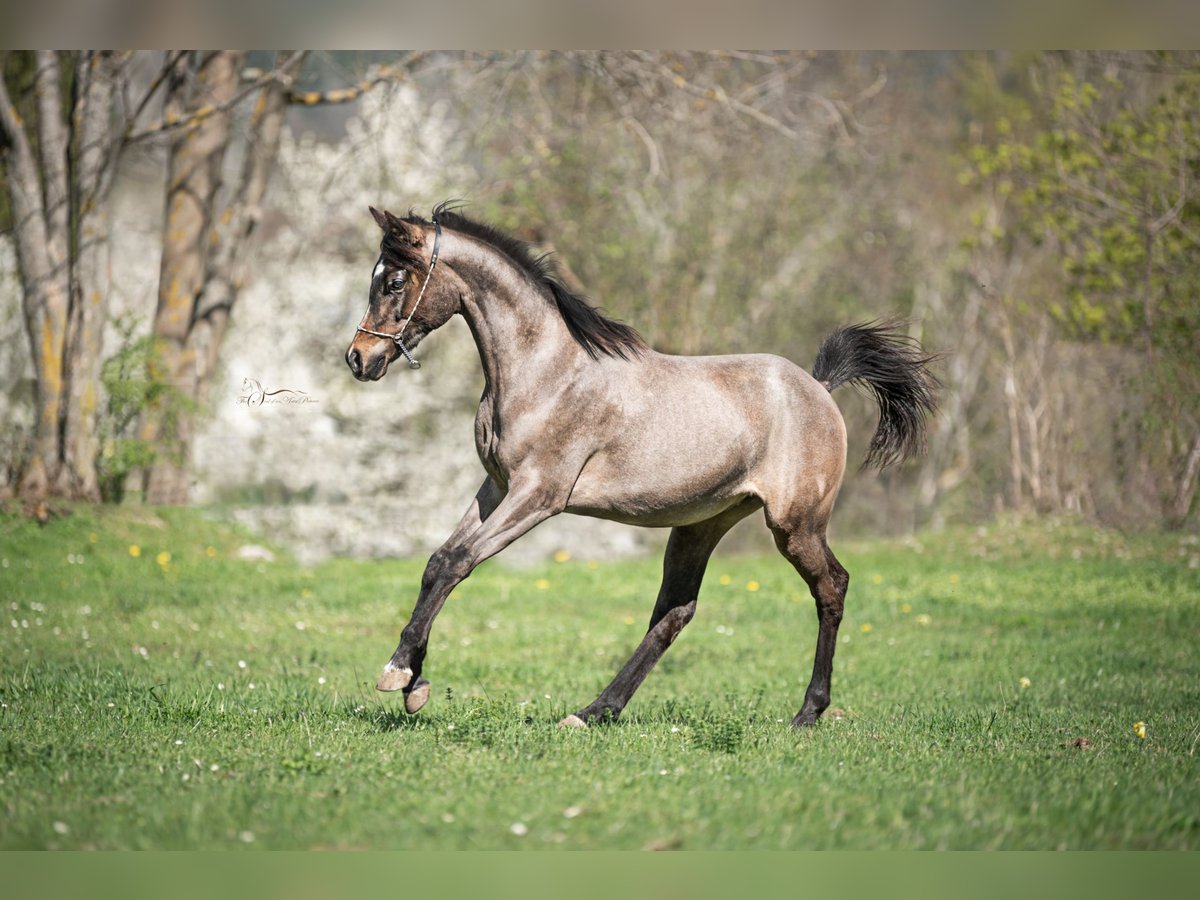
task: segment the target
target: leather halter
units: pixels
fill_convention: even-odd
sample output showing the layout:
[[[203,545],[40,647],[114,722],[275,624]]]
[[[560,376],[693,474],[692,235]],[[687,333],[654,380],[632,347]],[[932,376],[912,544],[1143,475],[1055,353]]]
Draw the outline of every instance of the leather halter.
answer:
[[[439,257],[441,234],[441,227],[435,215],[432,220],[435,227],[435,238],[431,256],[431,263],[417,298],[408,316],[403,323],[399,331],[393,334],[375,331],[365,328],[361,322],[356,331],[393,340],[408,363],[410,369],[420,369],[420,362],[414,358],[402,340],[402,336],[423,298],[426,289],[431,279]],[[367,321],[364,315],[363,322]]]

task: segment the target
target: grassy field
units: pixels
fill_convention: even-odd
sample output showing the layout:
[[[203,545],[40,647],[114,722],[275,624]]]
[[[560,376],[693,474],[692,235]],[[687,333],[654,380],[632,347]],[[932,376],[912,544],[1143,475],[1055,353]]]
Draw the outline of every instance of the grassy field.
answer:
[[[1200,848],[1200,548],[1194,536],[1122,536],[1064,525],[999,526],[895,542],[841,543],[835,547],[853,577],[834,675],[835,717],[799,734],[785,725],[799,706],[811,664],[816,618],[803,584],[780,558],[717,558],[709,570],[696,617],[616,725],[581,732],[556,730],[557,719],[591,700],[637,643],[657,590],[658,561],[617,564],[570,560],[521,571],[488,563],[454,594],[438,622],[426,666],[434,697],[415,718],[371,687],[414,600],[421,564],[336,561],[314,568],[237,558],[248,537],[196,511],[81,510],[45,525],[0,516],[0,848],[392,848],[437,849]]]

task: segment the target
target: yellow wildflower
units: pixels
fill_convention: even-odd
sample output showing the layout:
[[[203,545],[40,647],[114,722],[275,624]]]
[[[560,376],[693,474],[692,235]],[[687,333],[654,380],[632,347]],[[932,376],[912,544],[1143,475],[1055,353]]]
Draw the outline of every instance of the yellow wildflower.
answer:
[[[627,615],[623,620],[626,625],[633,625],[635,621],[632,615]]]
[[[210,558],[215,558],[217,554],[216,548],[212,546],[208,546],[206,550],[206,555]]]
[[[915,621],[920,625],[927,626],[931,624],[932,620],[930,616],[926,614],[920,614],[915,617]]]
[[[719,578],[719,583],[723,586],[727,586],[731,583],[732,579],[728,574],[722,574]]]
[[[746,590],[750,592],[756,592],[759,590],[760,586],[759,582],[752,580],[746,584]]]
[[[911,604],[905,603],[900,606],[900,611],[905,614],[911,613],[912,609]]]
[[[1146,724],[1142,721],[1134,722],[1133,730],[1139,739],[1145,740],[1146,736]]]
[[[90,532],[88,538],[90,543],[97,543],[99,539],[98,534],[94,532]]]
[[[1019,686],[1022,690],[1027,689],[1031,686],[1031,680],[1027,677],[1021,677],[1019,680]]]
[[[563,563],[568,562],[571,558],[570,552],[565,549],[558,549],[553,555],[553,560],[557,563]]]
[[[129,552],[130,556],[136,558],[140,556],[141,552],[141,548],[136,544],[134,544],[129,547]]]
[[[861,632],[865,634],[872,632],[872,625],[869,623],[863,623],[860,627]]]
[[[878,574],[873,574],[870,579],[873,584],[878,585],[882,583],[883,579],[882,575]]]
[[[951,574],[949,577],[949,583],[957,585],[960,581],[960,576],[956,574]]]
[[[164,550],[159,552],[156,557],[156,562],[161,566],[167,566],[171,560],[171,554],[167,551]]]
[[[535,587],[540,590],[544,590],[550,588],[550,582],[544,578],[540,578],[535,581]]]

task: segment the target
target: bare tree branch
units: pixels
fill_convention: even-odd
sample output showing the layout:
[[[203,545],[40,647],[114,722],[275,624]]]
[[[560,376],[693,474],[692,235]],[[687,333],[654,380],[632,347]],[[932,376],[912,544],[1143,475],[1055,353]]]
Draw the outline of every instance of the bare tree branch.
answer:
[[[372,66],[365,77],[355,85],[322,91],[298,91],[289,89],[285,100],[290,104],[309,106],[339,104],[353,101],[380,84],[398,81],[409,76],[409,68],[429,53],[422,51],[409,51],[397,64]],[[277,67],[276,72],[289,64],[285,62],[282,66]]]
[[[126,143],[131,144],[169,132],[184,128],[193,129],[199,127],[203,121],[215,115],[227,112],[247,97],[271,83],[278,80],[286,82],[290,78],[283,72],[297,60],[292,57],[303,58],[304,51],[285,59],[284,64],[265,73],[253,72],[254,81],[227,99],[219,102],[203,104],[185,115],[171,110],[166,110],[162,120],[157,124],[138,131],[130,131],[126,137]],[[177,66],[180,59],[177,55],[171,64],[165,67],[166,72]],[[129,128],[135,127],[132,119]]]

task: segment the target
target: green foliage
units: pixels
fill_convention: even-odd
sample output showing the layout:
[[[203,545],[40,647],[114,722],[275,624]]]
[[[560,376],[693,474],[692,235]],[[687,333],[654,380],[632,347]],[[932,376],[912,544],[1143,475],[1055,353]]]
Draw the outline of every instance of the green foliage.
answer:
[[[1194,644],[1200,616],[1200,545],[1156,534],[1124,535],[1055,523],[945,532],[926,540],[837,547],[853,577],[835,665],[834,704],[846,713],[801,733],[788,728],[807,681],[815,624],[811,599],[795,572],[779,557],[713,559],[694,619],[614,726],[559,732],[555,721],[592,699],[636,644],[657,590],[658,561],[611,564],[560,563],[519,571],[488,563],[453,594],[435,628],[425,671],[435,685],[429,705],[411,718],[372,687],[422,575],[419,563],[334,561],[315,568],[237,558],[245,536],[197,511],[84,507],[43,527],[16,515],[0,516],[0,590],[7,612],[0,633],[0,848],[172,848],[639,849],[949,848],[1198,849],[1200,790],[1195,774],[1200,667]]]
[[[156,455],[152,445],[136,434],[143,412],[157,406],[166,410],[164,418],[167,428],[172,429],[181,409],[189,408],[185,397],[164,378],[160,367],[155,364],[156,351],[154,338],[149,335],[137,336],[138,319],[130,313],[114,321],[122,340],[119,349],[102,364],[101,383],[108,399],[97,424],[100,446],[97,462],[102,498],[108,502],[120,502],[124,497],[127,479],[131,472],[152,465]]]
[[[1077,337],[1146,345],[1167,354],[1192,353],[1200,326],[1200,305],[1194,300],[1200,287],[1200,268],[1195,263],[1200,246],[1200,195],[1193,184],[1200,162],[1200,72],[1190,71],[1174,79],[1149,103],[1141,102],[1113,78],[1100,87],[1069,72],[1055,72],[1044,94],[1033,99],[1024,128],[1015,131],[1006,117],[993,124],[994,139],[970,147],[971,174],[1005,193],[1012,191],[1017,202],[1017,226],[1035,239],[1050,241],[1060,256],[1065,298],[1051,310],[1067,331]]]

